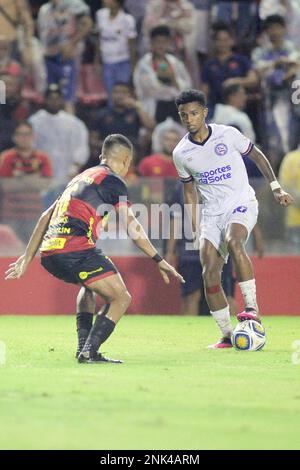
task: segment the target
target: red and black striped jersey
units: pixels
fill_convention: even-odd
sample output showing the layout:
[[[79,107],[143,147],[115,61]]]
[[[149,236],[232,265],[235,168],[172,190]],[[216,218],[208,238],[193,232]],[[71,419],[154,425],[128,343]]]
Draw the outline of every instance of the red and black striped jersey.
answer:
[[[129,205],[128,198],[128,191],[125,182],[107,166],[102,164],[96,167],[91,168],[76,176],[68,185],[58,200],[51,218],[48,229],[45,235],[40,249],[42,256],[63,253],[79,251],[93,248],[100,234],[103,218],[107,216],[109,212],[121,204]]]

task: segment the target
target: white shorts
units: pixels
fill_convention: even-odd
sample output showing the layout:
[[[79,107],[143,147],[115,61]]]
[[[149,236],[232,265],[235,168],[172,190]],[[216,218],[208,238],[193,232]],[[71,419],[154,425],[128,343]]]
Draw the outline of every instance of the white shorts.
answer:
[[[204,239],[209,240],[220,254],[226,263],[229,255],[229,254],[227,245],[225,239],[227,229],[230,224],[235,223],[245,226],[248,232],[247,241],[252,230],[257,223],[258,211],[258,203],[256,199],[235,208],[230,211],[223,214],[214,216],[202,214],[200,226],[200,241]]]

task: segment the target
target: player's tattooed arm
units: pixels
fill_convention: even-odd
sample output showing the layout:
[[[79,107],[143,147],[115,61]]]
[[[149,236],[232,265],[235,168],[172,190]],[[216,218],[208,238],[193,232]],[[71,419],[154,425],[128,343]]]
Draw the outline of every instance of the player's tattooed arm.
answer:
[[[278,182],[270,163],[266,156],[255,146],[254,146],[252,150],[248,156],[257,166],[261,172],[270,184],[275,200],[280,204],[286,206],[290,205],[294,202],[293,198],[290,194],[283,190]]]
[[[5,279],[17,279],[21,277],[26,271],[29,265],[33,259],[39,247],[48,228],[49,223],[56,204],[56,202],[42,213],[39,220],[36,225],[23,255],[19,257],[17,261],[10,264],[8,269],[5,274]]]

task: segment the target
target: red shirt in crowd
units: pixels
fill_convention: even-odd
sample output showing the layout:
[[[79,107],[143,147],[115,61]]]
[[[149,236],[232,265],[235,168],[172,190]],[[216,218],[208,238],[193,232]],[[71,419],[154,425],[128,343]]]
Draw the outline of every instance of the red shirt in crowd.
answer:
[[[138,167],[138,170],[141,176],[148,177],[174,177],[178,178],[178,174],[174,164],[172,160],[167,158],[163,155],[159,154],[156,154],[143,158]]]
[[[38,174],[43,177],[52,177],[52,169],[50,161],[48,155],[42,152],[38,151],[33,151],[29,158],[24,158],[20,156],[15,148],[3,152],[0,157],[0,177],[10,177],[19,176],[22,174]]]

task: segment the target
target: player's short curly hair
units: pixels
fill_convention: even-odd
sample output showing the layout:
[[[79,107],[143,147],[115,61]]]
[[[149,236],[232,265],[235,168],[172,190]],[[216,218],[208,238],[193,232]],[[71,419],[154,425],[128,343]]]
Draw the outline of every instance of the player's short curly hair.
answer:
[[[111,134],[106,137],[103,143],[102,149],[102,153],[107,155],[113,146],[118,145],[126,147],[133,151],[133,146],[131,142],[128,138],[121,134]]]
[[[194,89],[191,89],[184,91],[179,95],[175,101],[177,108],[181,105],[193,102],[198,102],[201,106],[206,107],[206,98],[205,93],[199,90]]]

